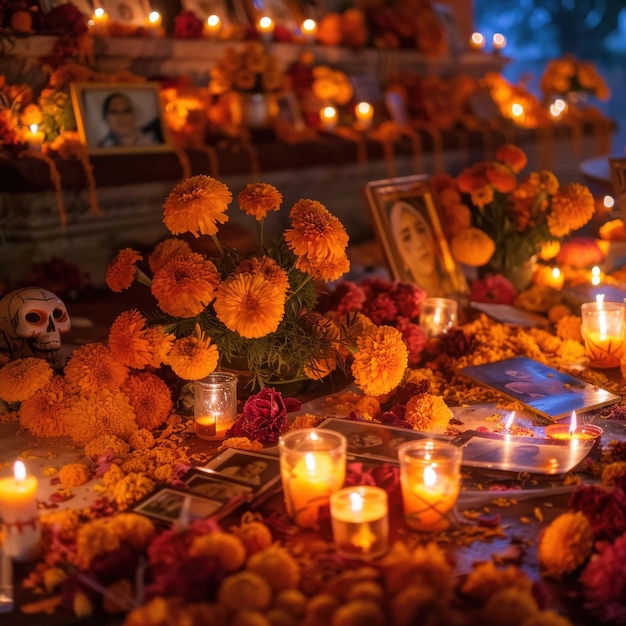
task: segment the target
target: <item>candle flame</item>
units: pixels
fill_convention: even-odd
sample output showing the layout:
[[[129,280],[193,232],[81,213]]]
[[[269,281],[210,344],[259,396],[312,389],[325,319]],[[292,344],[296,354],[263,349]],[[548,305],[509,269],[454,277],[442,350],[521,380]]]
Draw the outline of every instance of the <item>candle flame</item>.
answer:
[[[521,104],[516,102],[512,104],[511,109],[512,115],[517,118],[519,118],[523,116],[524,112],[524,108]]]
[[[575,433],[577,426],[577,421],[576,412],[572,411],[569,430],[569,434],[572,435]]]
[[[515,411],[512,411],[510,416],[509,417],[506,421],[504,426],[507,431],[509,431],[511,427],[512,426],[516,416]]]
[[[307,32],[311,32],[315,30],[317,25],[315,21],[315,20],[309,18],[309,19],[304,20],[302,27],[303,31]]]
[[[482,34],[478,32],[474,32],[471,36],[471,43],[476,47],[483,47],[485,43],[485,38]]]
[[[603,204],[605,208],[613,208],[615,204],[615,201],[613,197],[609,195],[605,195],[603,199]]]
[[[560,278],[561,272],[559,268],[557,267],[553,267],[552,270],[552,275],[555,280],[557,280]]]
[[[358,492],[354,492],[350,494],[351,509],[354,513],[363,511],[363,497]]]
[[[428,466],[424,468],[424,472],[423,476],[424,484],[428,487],[432,487],[436,483],[437,479],[437,475],[435,470],[432,466]]]
[[[367,102],[362,102],[358,103],[356,108],[359,114],[363,116],[367,116],[370,112],[372,108],[370,104]]]
[[[155,24],[159,21],[160,17],[160,16],[159,12],[155,11],[153,11],[149,13],[148,19],[151,24]]]
[[[601,271],[599,267],[598,266],[594,266],[591,271],[591,275],[592,275],[591,281],[592,285],[599,285],[601,280]],[[603,294],[601,298],[604,298]]]
[[[307,453],[304,458],[305,460],[305,464],[307,469],[310,474],[314,474],[316,472],[317,466],[314,455],[313,454]]]
[[[607,323],[606,314],[603,306],[605,295],[603,294],[596,294],[596,303],[598,304],[599,314],[598,320],[600,339],[605,341],[607,334]]]
[[[14,463],[14,476],[17,481],[23,481],[26,477],[26,469],[24,463],[19,460]]]
[[[207,19],[207,24],[212,27],[214,27],[218,26],[220,22],[220,18],[216,15],[210,15]]]
[[[310,440],[314,441],[318,441],[319,439],[319,437],[317,433],[313,431],[314,432],[310,432],[309,437]]]
[[[327,120],[332,120],[336,118],[337,112],[335,108],[331,106],[327,106],[322,109],[322,116]]]
[[[495,33],[493,36],[492,41],[494,48],[499,49],[504,48],[506,44],[506,37],[500,33]]]
[[[99,7],[94,10],[94,15],[96,18],[100,18],[104,16],[105,12],[103,8]]]
[[[260,18],[259,23],[260,28],[264,30],[268,30],[272,27],[273,23],[272,19],[268,16],[264,16]]]
[[[38,124],[31,124],[30,126],[30,130],[33,134],[37,133],[38,129]]]

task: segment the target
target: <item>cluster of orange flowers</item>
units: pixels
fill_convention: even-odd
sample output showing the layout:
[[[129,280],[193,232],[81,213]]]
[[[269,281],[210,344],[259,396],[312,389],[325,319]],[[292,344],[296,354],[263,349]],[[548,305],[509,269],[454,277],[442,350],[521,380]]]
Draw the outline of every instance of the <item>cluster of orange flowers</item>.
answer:
[[[601,100],[607,100],[610,95],[610,91],[604,79],[598,72],[594,63],[590,61],[582,61],[569,53],[559,58],[551,60],[547,65],[541,79],[540,87],[546,97],[557,95],[566,95],[572,93],[583,93],[591,95]]]

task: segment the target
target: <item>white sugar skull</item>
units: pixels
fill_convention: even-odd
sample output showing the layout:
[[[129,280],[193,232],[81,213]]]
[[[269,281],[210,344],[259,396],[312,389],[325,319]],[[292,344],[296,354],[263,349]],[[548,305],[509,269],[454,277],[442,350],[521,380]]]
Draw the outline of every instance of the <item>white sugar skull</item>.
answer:
[[[55,368],[61,368],[63,364],[61,356],[61,335],[69,331],[71,326],[70,318],[63,302],[53,293],[45,289],[33,287],[20,289],[9,293],[0,300],[0,329],[12,358],[37,357],[46,359]]]

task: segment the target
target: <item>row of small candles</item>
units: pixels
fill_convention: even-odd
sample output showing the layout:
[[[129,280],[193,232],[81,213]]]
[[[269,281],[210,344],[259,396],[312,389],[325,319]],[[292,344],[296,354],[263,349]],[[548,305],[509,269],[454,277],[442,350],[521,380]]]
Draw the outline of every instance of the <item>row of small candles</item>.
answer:
[[[486,44],[486,38],[481,32],[473,32],[469,41],[470,48],[477,50],[481,50],[485,48]],[[494,33],[491,40],[493,51],[499,52],[505,48],[507,41],[505,36],[500,33]]]
[[[363,101],[357,104],[354,109],[354,113],[356,121],[355,127],[360,130],[367,130],[372,126],[374,114],[374,108],[370,103]],[[338,122],[338,112],[335,106],[323,106],[320,112],[320,122],[322,129],[328,132],[332,132],[336,129]]]

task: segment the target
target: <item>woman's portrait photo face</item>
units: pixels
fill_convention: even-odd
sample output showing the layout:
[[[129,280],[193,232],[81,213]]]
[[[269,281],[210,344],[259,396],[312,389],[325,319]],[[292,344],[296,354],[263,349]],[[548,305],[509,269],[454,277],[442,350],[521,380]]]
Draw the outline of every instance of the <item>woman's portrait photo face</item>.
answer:
[[[407,203],[399,202],[395,206],[399,212],[399,217],[397,223],[397,233],[403,257],[422,269],[423,273],[431,273],[435,271],[436,256],[437,252],[436,244],[431,227],[424,217],[415,209]]]
[[[103,107],[103,117],[111,132],[116,136],[124,143],[125,138],[130,143],[137,128],[134,106],[131,100],[125,95],[121,93],[114,93],[106,98]]]

